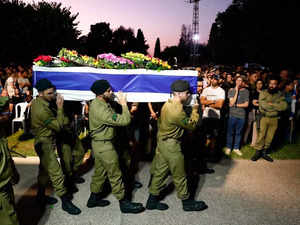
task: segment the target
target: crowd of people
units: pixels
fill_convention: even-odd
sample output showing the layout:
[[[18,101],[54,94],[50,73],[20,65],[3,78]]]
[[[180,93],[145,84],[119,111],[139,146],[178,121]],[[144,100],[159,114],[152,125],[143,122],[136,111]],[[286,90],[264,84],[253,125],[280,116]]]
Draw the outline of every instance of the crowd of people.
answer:
[[[166,177],[171,173],[178,196],[182,201],[184,211],[200,211],[207,208],[206,202],[193,200],[187,185],[187,176],[207,173],[214,173],[214,169],[208,168],[207,162],[218,162],[223,155],[237,154],[242,157],[243,153],[241,146],[249,144],[253,147],[252,162],[262,158],[273,163],[272,158],[268,155],[273,149],[274,136],[280,135],[281,144],[291,143],[295,140],[296,121],[299,121],[299,96],[300,74],[292,74],[287,70],[282,70],[278,75],[262,69],[226,68],[219,66],[198,67],[197,89],[194,97],[189,83],[180,79],[170,85],[171,99],[164,103],[127,103],[125,95],[119,93],[117,102],[112,101],[115,97],[109,83],[105,80],[98,80],[90,87],[97,97],[84,106],[83,115],[81,104],[65,103],[61,95],[57,94],[55,86],[48,79],[40,79],[35,86],[39,94],[36,99],[32,101],[31,70],[19,66],[1,69],[1,96],[8,101],[8,115],[14,115],[14,105],[20,102],[29,102],[31,131],[35,138],[34,148],[40,159],[38,182],[37,202],[43,205],[56,203],[57,199],[45,195],[45,189],[50,180],[55,192],[61,199],[63,210],[74,215],[80,214],[81,210],[72,203],[72,194],[78,191],[76,184],[85,182],[80,173],[80,168],[86,148],[92,149],[95,171],[90,185],[91,193],[86,207],[105,207],[111,203],[103,198],[104,183],[108,179],[112,192],[119,201],[121,213],[139,213],[145,210],[143,204],[131,202],[129,195],[133,188],[139,188],[143,185],[133,178],[138,169],[138,162],[143,159],[152,160],[151,175],[149,183],[149,195],[146,205],[147,210],[168,210],[168,204],[160,202],[160,195],[166,184]],[[6,180],[0,187],[2,192],[12,193],[11,184],[16,183],[17,172],[12,164],[10,172],[6,172]],[[74,130],[74,122],[82,115],[83,124],[89,129],[88,144],[78,138],[77,126]],[[6,142],[1,138],[1,150],[11,164]],[[55,147],[61,159],[61,164],[56,160]],[[4,108],[4,102],[0,104],[2,113]]]

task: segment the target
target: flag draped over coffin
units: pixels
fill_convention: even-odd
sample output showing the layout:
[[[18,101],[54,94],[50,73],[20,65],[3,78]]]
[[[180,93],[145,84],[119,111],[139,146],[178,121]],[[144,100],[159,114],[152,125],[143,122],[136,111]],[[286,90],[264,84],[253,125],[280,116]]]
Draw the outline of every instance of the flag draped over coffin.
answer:
[[[102,79],[108,80],[111,85],[114,92],[121,91],[127,94],[127,98],[128,102],[163,102],[170,98],[170,87],[173,81],[180,79],[187,80],[190,84],[192,93],[196,93],[197,85],[197,71],[187,70],[166,70],[160,71],[141,69],[118,70],[114,69],[99,69],[88,67],[43,67],[33,66],[33,81],[34,86],[38,80],[45,78],[49,79],[57,88],[57,92],[62,94],[65,100],[78,101],[87,101],[95,98],[95,95],[89,90],[94,81]],[[36,89],[34,88],[34,95],[38,95]]]

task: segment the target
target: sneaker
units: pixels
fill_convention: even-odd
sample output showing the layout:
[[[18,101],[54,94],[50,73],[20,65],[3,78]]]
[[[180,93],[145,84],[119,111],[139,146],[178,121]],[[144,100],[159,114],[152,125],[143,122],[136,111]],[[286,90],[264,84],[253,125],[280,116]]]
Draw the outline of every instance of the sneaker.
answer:
[[[231,154],[231,149],[230,149],[226,147],[224,151],[225,155],[229,155],[228,156]]]
[[[242,156],[243,155],[241,151],[238,149],[233,149],[233,152],[239,156]]]

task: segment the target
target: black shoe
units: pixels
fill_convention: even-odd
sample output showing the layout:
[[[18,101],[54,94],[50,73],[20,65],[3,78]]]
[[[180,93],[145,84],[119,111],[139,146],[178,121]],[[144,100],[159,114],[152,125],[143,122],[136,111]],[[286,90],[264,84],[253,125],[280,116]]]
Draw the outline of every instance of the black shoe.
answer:
[[[81,210],[77,207],[64,195],[61,197],[62,205],[62,209],[68,213],[72,215],[77,215],[81,213]]]
[[[99,207],[104,207],[109,205],[111,203],[107,200],[104,200],[100,198],[99,194],[91,193],[91,194],[88,200],[87,205],[88,208]]]
[[[267,155],[266,150],[263,150],[262,153],[262,158],[270,162],[273,162],[274,161],[271,157]]]
[[[203,168],[205,169],[200,169],[199,172],[199,174],[210,174],[215,173],[215,170],[210,168]]]
[[[142,183],[139,182],[135,180],[133,184],[134,188],[138,189],[143,187]]]
[[[141,203],[137,203],[131,202],[127,200],[124,199],[119,201],[120,209],[122,213],[131,213],[135,214],[143,212],[145,209]]]
[[[251,159],[252,161],[256,161],[262,157],[262,151],[260,150],[256,150],[256,152],[252,158]]]
[[[158,197],[150,194],[146,204],[146,209],[151,210],[157,209],[158,210],[166,210],[170,207],[167,204],[159,202]]]
[[[207,209],[208,207],[205,202],[201,201],[197,201],[189,199],[185,200],[182,200],[183,208],[184,211],[201,211]]]

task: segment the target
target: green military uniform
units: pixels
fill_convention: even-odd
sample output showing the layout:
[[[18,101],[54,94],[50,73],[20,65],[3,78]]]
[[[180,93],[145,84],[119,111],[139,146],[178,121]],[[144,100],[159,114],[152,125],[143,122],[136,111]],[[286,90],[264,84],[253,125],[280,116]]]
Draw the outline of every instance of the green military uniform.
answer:
[[[55,150],[55,134],[61,131],[63,127],[64,115],[63,109],[58,109],[56,117],[49,107],[49,102],[39,97],[33,101],[31,108],[31,123],[32,131],[35,136],[35,149],[40,159],[40,162],[38,178],[38,184],[42,187],[46,187],[50,179],[57,195],[61,197],[66,193],[66,189],[64,185],[64,177],[63,172],[58,161],[56,157]]]
[[[187,182],[184,165],[184,157],[181,151],[180,140],[184,132],[184,129],[195,130],[199,116],[196,109],[193,109],[191,116],[189,118],[183,110],[183,106],[180,102],[176,102],[173,100],[168,100],[162,108],[160,117],[158,121],[158,132],[157,139],[158,139],[156,151],[152,167],[153,179],[152,179],[149,191],[153,196],[158,196],[163,187],[169,171],[171,171],[176,189],[178,198],[184,200],[189,198],[189,194],[187,186]]]
[[[283,95],[279,92],[272,94],[269,93],[268,90],[265,90],[260,93],[259,98],[259,109],[263,116],[262,117],[260,121],[260,129],[258,133],[258,137],[256,143],[254,147],[257,150],[267,149],[269,148],[271,144],[278,125],[279,113],[287,108],[287,104]],[[273,105],[269,105],[270,101]]]
[[[11,180],[14,174],[15,167],[9,151],[8,146],[7,139],[4,138],[3,130],[0,128],[0,221],[1,225],[17,225],[19,224],[16,213],[14,199],[14,195]],[[8,100],[8,97],[0,97],[0,108],[5,105]],[[2,127],[1,122],[0,125]]]
[[[70,124],[69,120],[67,116],[64,116],[63,124],[63,128],[59,134],[57,134],[57,139],[59,139],[57,146],[60,151],[63,164],[64,171],[68,177],[72,177],[74,174],[74,172],[78,171],[79,168],[82,163],[85,152],[85,151],[81,142],[79,138],[73,134],[73,133],[69,125]]]
[[[115,126],[127,126],[130,122],[130,113],[128,109],[127,105],[122,105],[122,114],[117,114],[111,107],[109,103],[107,103],[103,100],[97,98],[92,101],[90,106],[89,117],[89,122],[90,132],[92,140],[92,149],[94,154],[95,160],[95,169],[94,173],[90,187],[92,193],[98,193],[102,191],[103,185],[105,181],[107,176],[111,184],[112,192],[118,200],[123,199],[125,193],[124,184],[122,180],[122,174],[120,170],[119,165],[118,156],[116,152],[113,144],[113,140],[115,136]]]

